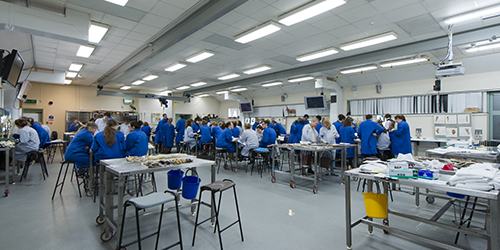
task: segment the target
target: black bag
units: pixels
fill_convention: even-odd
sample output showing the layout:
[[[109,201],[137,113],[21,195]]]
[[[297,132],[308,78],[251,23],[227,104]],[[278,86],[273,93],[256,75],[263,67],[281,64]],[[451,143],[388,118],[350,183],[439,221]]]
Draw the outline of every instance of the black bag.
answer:
[[[58,136],[58,135],[57,131],[52,131],[51,134],[51,138],[49,139],[53,140],[57,140]]]

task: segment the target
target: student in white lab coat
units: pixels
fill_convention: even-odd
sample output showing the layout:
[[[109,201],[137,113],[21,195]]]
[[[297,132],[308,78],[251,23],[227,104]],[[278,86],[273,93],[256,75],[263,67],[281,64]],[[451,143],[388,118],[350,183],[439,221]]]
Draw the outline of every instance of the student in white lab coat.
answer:
[[[129,131],[130,119],[127,117],[125,117],[123,123],[120,125],[119,130],[119,131],[123,133],[126,138],[127,134],[131,131]]]
[[[316,118],[313,118],[311,123],[305,125],[302,131],[302,134],[301,141],[306,142],[317,143],[318,141],[318,132],[316,129],[316,127],[319,122],[320,121]]]
[[[15,125],[19,128],[19,143],[15,147],[15,154],[16,160],[22,163],[26,161],[28,153],[32,151],[36,151],[39,149],[39,145],[40,141],[37,133],[35,129],[31,128],[26,119],[20,118],[15,121]]]
[[[319,135],[319,141],[324,143],[331,144],[336,144],[336,138],[339,138],[340,136],[336,129],[334,125],[332,125],[328,118],[323,118],[321,124],[322,122],[322,127],[320,128]],[[330,164],[330,168],[334,169],[336,154],[336,150],[332,150],[329,155],[331,157],[325,156],[331,159]],[[327,154],[328,156],[328,152],[324,152]]]
[[[190,148],[191,152],[194,152],[196,144],[195,134],[193,131],[193,130],[192,126],[194,122],[192,119],[188,119],[186,122],[185,128],[183,141],[188,144],[189,148]]]
[[[251,129],[251,125],[247,122],[244,127],[245,127],[245,129],[241,136],[240,141],[240,142],[244,143],[244,145],[241,151],[241,155],[247,157],[251,156],[250,155],[250,151],[251,149],[255,149],[259,147],[259,140],[257,132]]]
[[[99,118],[95,120],[95,124],[97,125],[97,131],[94,133],[97,134],[99,132],[104,131],[104,128],[106,123],[108,119],[112,119],[111,117],[111,113],[109,112],[105,112],[102,118]]]

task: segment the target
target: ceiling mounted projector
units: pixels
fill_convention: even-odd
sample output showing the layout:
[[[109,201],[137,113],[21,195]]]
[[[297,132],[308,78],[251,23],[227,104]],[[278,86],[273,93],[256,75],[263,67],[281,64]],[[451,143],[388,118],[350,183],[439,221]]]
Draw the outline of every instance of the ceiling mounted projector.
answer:
[[[434,75],[438,78],[443,77],[447,77],[460,75],[464,75],[465,73],[465,68],[463,67],[461,62],[457,62],[459,63],[450,63],[442,65],[438,65],[438,67],[436,71],[436,75]]]

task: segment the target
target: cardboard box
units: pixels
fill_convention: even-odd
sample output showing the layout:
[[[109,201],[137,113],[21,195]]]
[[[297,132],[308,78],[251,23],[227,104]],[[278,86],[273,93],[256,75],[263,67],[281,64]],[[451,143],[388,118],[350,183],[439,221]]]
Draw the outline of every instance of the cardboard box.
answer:
[[[467,113],[478,113],[479,112],[479,108],[466,108],[465,111]]]
[[[418,178],[428,179],[433,180],[435,180],[439,178],[439,170],[429,170],[419,169],[418,172]]]
[[[410,179],[414,179],[418,178],[418,171],[415,169],[389,169],[389,176],[392,177]]]
[[[414,165],[413,163],[409,163],[405,161],[389,161],[387,165],[389,169],[414,169]]]

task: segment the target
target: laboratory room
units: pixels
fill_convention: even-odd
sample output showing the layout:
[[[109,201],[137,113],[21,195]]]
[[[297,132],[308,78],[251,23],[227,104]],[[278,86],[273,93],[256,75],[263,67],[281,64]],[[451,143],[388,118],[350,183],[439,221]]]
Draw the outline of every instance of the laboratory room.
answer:
[[[238,249],[410,249],[500,249],[500,67],[500,0],[42,0],[0,0],[0,124],[1,128],[0,153],[0,249]]]

